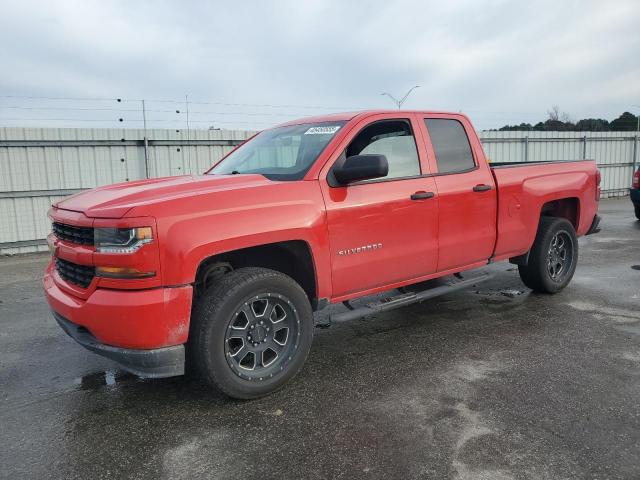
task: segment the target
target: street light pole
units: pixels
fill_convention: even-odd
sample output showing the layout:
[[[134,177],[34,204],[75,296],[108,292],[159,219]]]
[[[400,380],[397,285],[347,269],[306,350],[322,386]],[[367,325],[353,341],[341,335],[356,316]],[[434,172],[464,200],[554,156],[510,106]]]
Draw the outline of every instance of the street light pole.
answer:
[[[401,108],[403,104],[407,99],[413,90],[420,87],[418,84],[407,91],[405,95],[399,100],[389,93],[385,92],[381,93],[382,96],[388,96],[396,105],[398,109],[402,109]]]

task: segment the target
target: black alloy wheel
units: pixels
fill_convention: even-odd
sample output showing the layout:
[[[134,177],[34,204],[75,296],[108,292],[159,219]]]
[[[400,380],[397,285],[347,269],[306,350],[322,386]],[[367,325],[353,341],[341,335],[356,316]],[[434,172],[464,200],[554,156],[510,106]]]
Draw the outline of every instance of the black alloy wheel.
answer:
[[[297,310],[290,300],[281,294],[265,293],[251,298],[237,309],[229,322],[225,336],[225,352],[228,364],[237,375],[242,378],[261,381],[266,378],[270,378],[284,370],[287,362],[298,347],[300,332],[300,321]]]
[[[573,258],[573,240],[567,231],[558,231],[552,238],[548,252],[548,256],[547,267],[550,278],[556,282],[561,282],[565,276],[571,269]]]

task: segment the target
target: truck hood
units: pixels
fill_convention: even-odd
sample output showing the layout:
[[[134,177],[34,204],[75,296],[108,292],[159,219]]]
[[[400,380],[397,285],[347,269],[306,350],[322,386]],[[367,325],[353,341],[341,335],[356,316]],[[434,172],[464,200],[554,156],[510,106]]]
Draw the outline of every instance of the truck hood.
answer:
[[[54,207],[82,213],[91,218],[122,218],[133,208],[174,199],[222,191],[262,186],[274,183],[260,175],[203,175],[201,176],[182,176],[151,179],[115,184],[96,188],[67,197],[53,204]]]

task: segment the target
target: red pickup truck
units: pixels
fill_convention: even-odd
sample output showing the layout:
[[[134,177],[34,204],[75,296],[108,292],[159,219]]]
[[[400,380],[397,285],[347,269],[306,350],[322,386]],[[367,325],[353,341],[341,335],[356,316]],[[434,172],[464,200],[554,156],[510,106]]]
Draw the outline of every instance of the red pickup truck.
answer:
[[[535,291],[553,293],[565,287],[572,278],[578,258],[577,237],[598,231],[599,174],[594,161],[489,164],[470,121],[463,114],[410,111],[368,111],[299,119],[259,133],[228,154],[203,175],[142,180],[101,187],[66,198],[53,205],[49,214],[53,223],[49,242],[53,255],[43,280],[48,301],[60,326],[84,347],[118,361],[125,369],[150,378],[184,374],[185,366],[195,369],[209,383],[235,398],[254,398],[278,389],[300,369],[310,349],[314,327],[313,312],[331,303],[344,302],[347,308],[341,318],[349,318],[430,298],[478,281],[478,277],[460,280],[459,273],[505,259],[517,264],[523,283]],[[401,294],[354,310],[348,300],[397,288]],[[456,274],[458,279],[435,288],[415,288],[427,280]]]

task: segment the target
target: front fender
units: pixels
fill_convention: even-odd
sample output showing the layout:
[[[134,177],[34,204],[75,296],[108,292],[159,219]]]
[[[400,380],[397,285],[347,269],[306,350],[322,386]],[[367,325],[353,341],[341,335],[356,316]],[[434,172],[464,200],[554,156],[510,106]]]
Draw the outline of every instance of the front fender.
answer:
[[[182,210],[170,215],[157,213],[163,281],[164,285],[180,285],[194,282],[198,267],[202,261],[212,256],[236,250],[284,241],[301,240],[309,244],[316,269],[318,295],[329,297],[330,279],[329,251],[323,199],[316,181],[300,181],[296,182],[276,182],[253,192],[234,191],[200,200],[190,211],[184,211],[190,206],[183,206]]]

